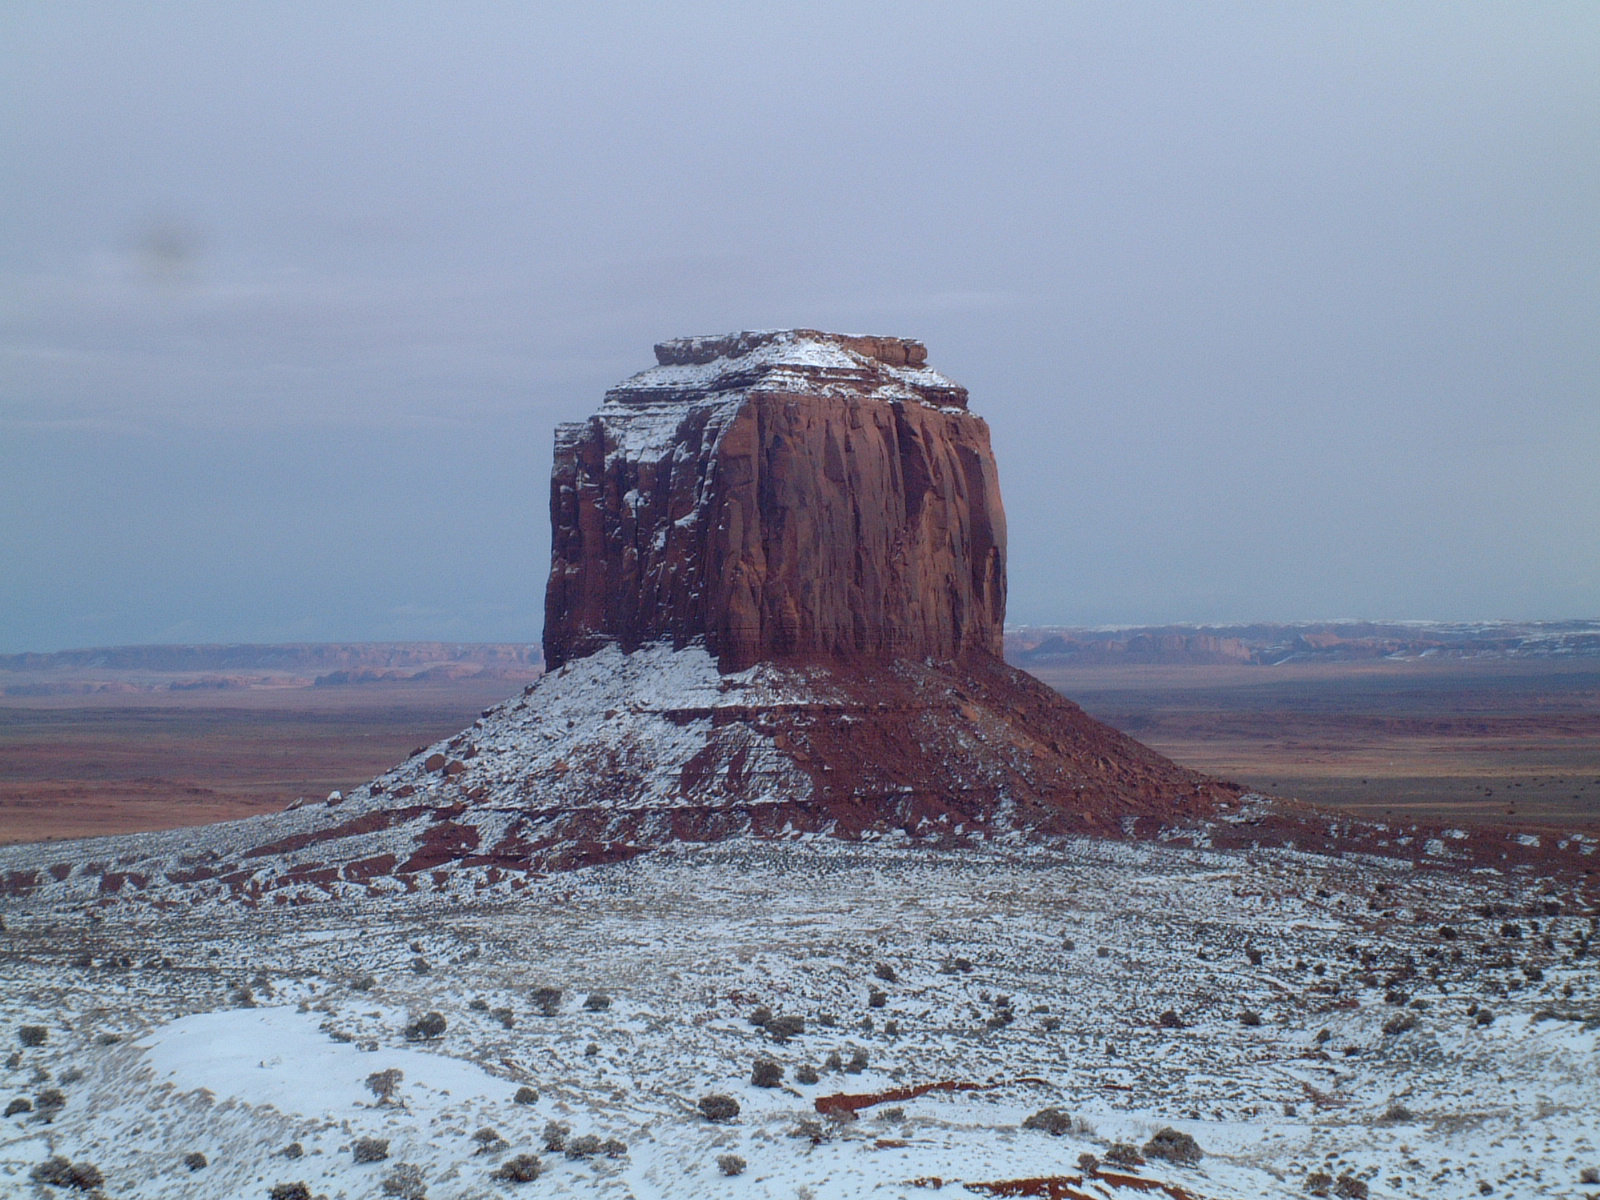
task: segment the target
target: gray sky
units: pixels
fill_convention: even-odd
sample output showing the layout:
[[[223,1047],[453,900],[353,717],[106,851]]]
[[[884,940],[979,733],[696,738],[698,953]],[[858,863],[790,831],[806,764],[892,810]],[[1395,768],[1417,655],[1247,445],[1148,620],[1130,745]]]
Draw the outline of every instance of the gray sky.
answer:
[[[536,640],[542,622],[551,426],[592,412],[605,388],[652,362],[651,343],[673,335],[798,325],[919,337],[992,425],[1011,525],[1011,621],[1081,623],[1368,617],[1597,617],[1600,607],[1600,6],[1593,4],[578,4],[0,3],[0,652],[128,642],[400,638]]]

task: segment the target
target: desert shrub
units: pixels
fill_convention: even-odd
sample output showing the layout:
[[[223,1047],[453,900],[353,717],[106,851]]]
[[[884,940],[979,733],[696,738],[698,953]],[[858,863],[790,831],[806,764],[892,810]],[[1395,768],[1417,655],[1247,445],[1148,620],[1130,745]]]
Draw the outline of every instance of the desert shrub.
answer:
[[[1106,1151],[1105,1160],[1112,1163],[1125,1166],[1136,1166],[1144,1163],[1144,1159],[1137,1147],[1129,1143],[1121,1142],[1113,1142]]]
[[[554,1017],[559,1010],[564,993],[562,989],[551,986],[542,986],[533,991],[531,998],[533,1005],[540,1015],[546,1017]]]
[[[585,1134],[568,1140],[564,1148],[564,1152],[568,1158],[579,1159],[595,1157],[601,1153],[604,1145],[599,1135]]]
[[[502,1136],[494,1128],[485,1127],[480,1129],[472,1135],[472,1139],[476,1144],[475,1155],[494,1153],[507,1148],[508,1144]]]
[[[604,992],[595,992],[589,994],[586,998],[583,1006],[586,1011],[597,1012],[608,1010],[612,1004],[612,998]]]
[[[512,1157],[491,1173],[490,1178],[499,1181],[514,1183],[532,1182],[538,1178],[542,1169],[542,1162],[536,1155],[523,1153]]]
[[[823,1070],[830,1072],[838,1072],[843,1069],[843,1065],[841,1057],[838,1051],[831,1051],[825,1060]]]
[[[26,1047],[37,1047],[45,1044],[48,1038],[48,1031],[46,1026],[40,1025],[22,1025],[18,1031],[18,1038],[21,1044]]]
[[[268,1200],[312,1200],[312,1194],[308,1185],[304,1182],[296,1181],[274,1184],[268,1191]]]
[[[791,1038],[805,1033],[805,1019],[797,1015],[774,1016],[766,1025],[766,1031],[773,1040],[779,1042],[786,1042]]]
[[[1065,952],[1072,952],[1076,950],[1076,944],[1075,939],[1068,937],[1063,939],[1062,947]]]
[[[1481,1027],[1485,1027],[1492,1023],[1495,1019],[1495,1014],[1487,1008],[1479,1008],[1473,1016],[1475,1024]]]
[[[820,1081],[820,1075],[816,1068],[808,1064],[803,1064],[795,1070],[794,1078],[797,1083],[804,1085],[814,1085]]]
[[[1417,1021],[1416,1017],[1408,1012],[1391,1017],[1382,1027],[1382,1033],[1386,1036],[1395,1036],[1415,1028]]]
[[[1167,1127],[1159,1130],[1143,1147],[1143,1152],[1147,1157],[1164,1159],[1178,1164],[1189,1165],[1200,1161],[1203,1153],[1194,1138],[1186,1133]]]
[[[879,1118],[880,1120],[891,1123],[899,1123],[904,1121],[906,1115],[903,1107],[895,1106],[883,1110]]]
[[[814,1146],[829,1141],[831,1137],[830,1133],[819,1120],[812,1118],[801,1118],[790,1132],[791,1137],[809,1139]]]
[[[1259,1027],[1262,1023],[1262,1019],[1260,1013],[1254,1010],[1244,1010],[1240,1015],[1240,1024],[1247,1027]]]
[[[1321,1197],[1329,1196],[1334,1182],[1333,1177],[1325,1171],[1318,1170],[1308,1173],[1305,1182],[1306,1189],[1312,1196]]]
[[[370,974],[365,974],[353,980],[349,983],[349,987],[353,990],[363,992],[369,991],[376,986],[377,981],[374,976]]]
[[[61,1090],[54,1088],[43,1090],[35,1099],[35,1106],[40,1115],[47,1120],[53,1120],[55,1114],[65,1107],[66,1101],[66,1096]]]
[[[304,1153],[303,1146],[297,1141],[289,1143],[280,1153],[287,1159],[294,1160],[303,1157]]]
[[[429,1011],[406,1027],[404,1033],[408,1041],[434,1040],[442,1036],[447,1027],[446,1017],[436,1011]]]
[[[490,1008],[487,1000],[481,997],[478,997],[471,1000],[468,1005],[469,1010],[476,1012],[487,1012]]]
[[[1316,1035],[1314,1039],[1317,1045],[1324,1045],[1332,1039],[1332,1034],[1330,1030],[1326,1029],[1321,1029]]]
[[[7,1105],[4,1111],[4,1116],[8,1118],[18,1114],[32,1112],[34,1107],[32,1101],[23,1097],[18,1097],[11,1100]]]
[[[764,1029],[773,1018],[773,1014],[769,1006],[760,1005],[751,1011],[747,1019],[750,1025]]]
[[[1169,1009],[1160,1014],[1157,1020],[1158,1026],[1165,1029],[1180,1029],[1185,1027],[1184,1023],[1175,1011]]]
[[[415,1164],[399,1163],[394,1166],[381,1182],[380,1188],[383,1195],[396,1197],[400,1200],[426,1200],[426,1188],[421,1167]]]
[[[1038,1130],[1056,1137],[1070,1133],[1072,1129],[1072,1119],[1069,1113],[1058,1107],[1043,1108],[1026,1118],[1022,1123],[1022,1128],[1026,1130]]]
[[[898,981],[898,976],[893,966],[886,962],[879,962],[874,969],[874,975],[879,979],[890,984]]]
[[[203,1169],[208,1166],[207,1156],[202,1152],[190,1152],[183,1157],[183,1163],[191,1172]]]
[[[59,1187],[69,1187],[85,1191],[100,1187],[104,1182],[104,1176],[97,1167],[87,1163],[73,1163],[62,1156],[54,1156],[34,1166],[29,1176],[38,1183]]]
[[[781,1082],[783,1075],[783,1067],[774,1060],[762,1058],[755,1061],[752,1071],[751,1082],[754,1086],[766,1088],[778,1087]]]
[[[738,1155],[732,1154],[724,1154],[718,1156],[716,1160],[719,1170],[726,1176],[738,1176],[744,1172],[747,1165],[745,1159]]]
[[[1335,1180],[1333,1186],[1333,1194],[1341,1200],[1367,1200],[1369,1193],[1368,1184],[1346,1172],[1342,1172]]]
[[[365,1083],[369,1090],[377,1099],[380,1105],[393,1103],[400,1084],[403,1079],[403,1072],[397,1068],[391,1068],[369,1074],[366,1078]]]
[[[1579,1178],[1579,1183],[1586,1185],[1595,1185],[1600,1184],[1600,1168],[1592,1167],[1588,1167],[1581,1170]]]
[[[389,1140],[385,1138],[363,1137],[356,1140],[352,1148],[354,1162],[360,1164],[381,1161],[389,1157]]]
[[[62,1073],[59,1077],[59,1082],[64,1085],[69,1085],[84,1079],[84,1072],[80,1069],[76,1067],[71,1067]]]
[[[415,974],[424,975],[431,973],[431,966],[427,960],[421,956],[417,956],[412,959],[410,963],[410,968]]]
[[[598,1043],[591,1042],[585,1048],[584,1053],[586,1057],[595,1057],[599,1055],[601,1049]]]
[[[1406,1123],[1414,1120],[1415,1116],[1405,1105],[1397,1101],[1392,1101],[1380,1119],[1380,1123],[1391,1124]]]
[[[887,1002],[887,994],[882,990],[876,987],[869,988],[868,1003],[869,1007],[876,1008],[884,1008]]]
[[[628,1152],[627,1144],[615,1137],[608,1137],[602,1142],[601,1150],[606,1156],[615,1158],[625,1156]]]
[[[712,1122],[730,1121],[739,1115],[741,1107],[738,1101],[729,1095],[719,1093],[706,1095],[700,1099],[697,1106],[699,1111],[706,1120]]]
[[[490,1015],[494,1017],[508,1030],[515,1026],[515,1018],[512,1009],[508,1007],[499,1007],[492,1009]]]
[[[524,1085],[519,1087],[513,1097],[513,1102],[520,1105],[533,1105],[539,1100],[539,1093],[534,1087]]]
[[[562,1122],[552,1120],[545,1125],[542,1136],[544,1146],[547,1152],[558,1153],[564,1149],[570,1130],[570,1125]]]
[[[869,1057],[865,1048],[857,1047],[852,1050],[850,1057],[845,1063],[843,1068],[845,1072],[855,1074],[863,1072],[869,1066]]]

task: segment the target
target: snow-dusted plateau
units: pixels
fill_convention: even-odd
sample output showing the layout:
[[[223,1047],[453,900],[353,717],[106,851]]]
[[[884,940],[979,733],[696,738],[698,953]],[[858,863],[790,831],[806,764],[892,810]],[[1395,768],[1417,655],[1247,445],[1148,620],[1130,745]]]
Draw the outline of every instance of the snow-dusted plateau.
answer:
[[[500,900],[450,886],[293,906],[210,899],[184,905],[15,898],[4,906],[0,1008],[12,1046],[0,1076],[7,1102],[0,1190],[11,1195],[72,1196],[61,1159],[113,1197],[885,1196],[1222,1197],[1287,1196],[1580,1196],[1600,1157],[1600,946],[1590,955],[1597,919],[1566,889],[1520,873],[1430,871],[1375,857],[1333,860],[1282,850],[1226,851],[1100,840],[943,850],[807,836],[786,840],[733,839],[550,876]]]

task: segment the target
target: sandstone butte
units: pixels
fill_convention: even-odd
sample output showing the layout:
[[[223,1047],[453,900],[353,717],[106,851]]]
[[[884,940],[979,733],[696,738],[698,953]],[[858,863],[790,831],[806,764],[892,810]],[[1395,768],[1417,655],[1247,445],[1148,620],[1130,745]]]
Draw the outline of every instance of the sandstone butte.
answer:
[[[818,836],[936,846],[1132,835],[1223,847],[1292,844],[1304,851],[1380,853],[1446,869],[1485,864],[1581,870],[1580,849],[1507,834],[1368,825],[1240,790],[1181,767],[1100,722],[1000,657],[1005,607],[1005,522],[987,429],[961,387],[929,368],[921,342],[792,330],[673,340],[656,347],[657,365],[612,388],[595,416],[557,429],[551,491],[552,563],[547,591],[546,674],[527,690],[349,794],[248,821],[84,843],[0,848],[0,892],[115,898],[138,893],[181,904],[209,894],[292,903],[362,891],[441,887],[499,894],[525,886],[528,874],[626,859],[677,842]]]
[[[727,671],[760,661],[852,663],[867,659],[958,659],[972,652],[1000,656],[1005,606],[1005,521],[987,425],[967,409],[967,391],[926,367],[923,344],[899,338],[851,337],[800,330],[672,340],[655,347],[659,365],[610,390],[598,415],[557,429],[551,496],[553,559],[546,600],[545,658],[551,668],[609,642],[630,651],[648,642],[703,643]]]

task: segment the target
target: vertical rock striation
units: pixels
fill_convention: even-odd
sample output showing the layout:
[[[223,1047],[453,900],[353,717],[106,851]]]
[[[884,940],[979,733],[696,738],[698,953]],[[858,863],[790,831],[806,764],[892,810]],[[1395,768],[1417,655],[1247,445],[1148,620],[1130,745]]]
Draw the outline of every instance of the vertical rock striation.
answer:
[[[968,411],[966,390],[925,366],[926,349],[916,341],[791,330],[675,340],[656,346],[658,365],[613,388],[595,417],[558,427],[551,489],[552,565],[546,600],[545,657],[552,669],[611,643],[630,651],[648,642],[703,642],[727,672],[759,662],[818,662],[1000,656],[1005,603],[1005,521],[986,424]]]

